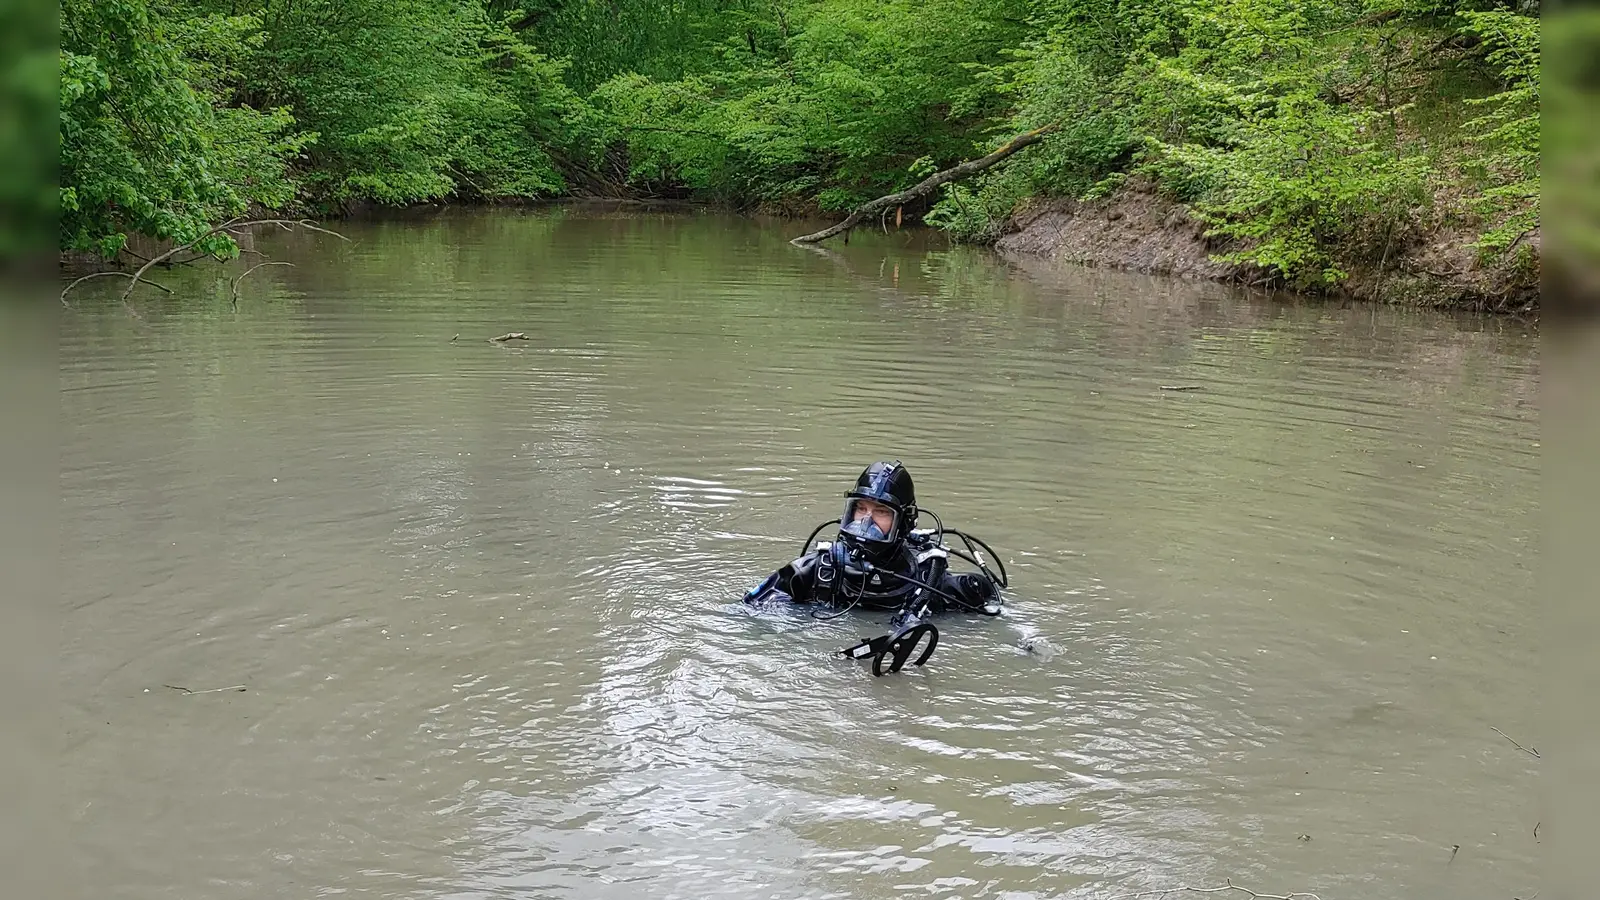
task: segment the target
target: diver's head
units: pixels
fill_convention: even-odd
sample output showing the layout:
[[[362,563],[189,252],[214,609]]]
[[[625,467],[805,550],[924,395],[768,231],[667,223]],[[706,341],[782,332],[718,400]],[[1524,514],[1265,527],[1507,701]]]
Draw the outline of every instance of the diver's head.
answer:
[[[885,562],[895,554],[915,525],[917,514],[913,481],[908,471],[898,462],[879,461],[870,465],[861,473],[852,489],[846,492],[847,501],[840,523],[840,541],[875,562]]]

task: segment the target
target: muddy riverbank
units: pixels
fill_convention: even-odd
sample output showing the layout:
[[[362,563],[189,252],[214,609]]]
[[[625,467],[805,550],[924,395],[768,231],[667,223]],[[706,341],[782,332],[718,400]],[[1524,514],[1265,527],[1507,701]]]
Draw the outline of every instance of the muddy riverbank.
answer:
[[[1141,273],[1269,286],[1274,280],[1271,274],[1257,267],[1217,261],[1216,257],[1238,248],[1205,235],[1206,227],[1185,206],[1142,184],[1132,184],[1106,198],[1092,201],[1039,200],[1014,215],[994,247],[1001,253],[1042,257],[1062,262]],[[1346,262],[1351,277],[1323,293],[1331,298],[1440,309],[1497,313],[1531,314],[1539,310],[1539,277],[1484,265],[1477,260],[1464,231],[1443,226],[1419,229],[1415,238],[1395,242],[1377,259]]]

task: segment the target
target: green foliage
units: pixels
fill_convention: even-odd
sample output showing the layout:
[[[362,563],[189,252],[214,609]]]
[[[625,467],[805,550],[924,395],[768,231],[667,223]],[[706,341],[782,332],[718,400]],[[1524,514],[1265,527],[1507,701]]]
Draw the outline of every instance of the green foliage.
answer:
[[[1019,205],[1037,197],[1103,197],[1133,175],[1148,176],[1233,244],[1229,258],[1262,266],[1300,284],[1337,282],[1361,253],[1381,252],[1440,196],[1463,196],[1485,224],[1477,245],[1489,255],[1511,249],[1539,220],[1540,93],[1538,9],[1490,0],[675,0],[65,0],[60,61],[62,246],[114,254],[131,232],[179,241],[248,208],[336,211],[367,203],[540,199],[582,190],[841,211],[989,150],[1017,132],[1054,124],[1047,139],[969,182],[948,185],[929,210],[906,210],[960,239],[991,240]],[[205,249],[232,252],[221,237]]]
[[[1035,20],[1045,32],[984,73],[995,92],[1015,102],[1008,126],[1016,131],[1054,120],[1064,127],[1030,155],[967,186],[951,186],[930,219],[966,239],[991,238],[1019,203],[1036,196],[1101,197],[1130,172],[1148,176],[1234,245],[1226,260],[1258,265],[1300,285],[1335,283],[1362,254],[1378,255],[1434,204],[1434,194],[1469,194],[1472,206],[1491,223],[1478,244],[1489,250],[1507,247],[1538,222],[1538,21],[1476,0],[1326,0],[1312,4],[1275,0],[1043,0]],[[1426,99],[1429,120],[1452,123],[1443,133],[1419,134],[1412,101]],[[1446,91],[1484,84],[1480,72],[1500,79],[1493,94],[1446,95]],[[1479,46],[1450,39],[1457,27],[1484,40]],[[1460,181],[1462,171],[1479,171],[1483,191]]]
[[[22,258],[34,258],[52,245],[58,213],[57,164],[60,154],[52,133],[57,126],[59,69],[54,16],[45,10],[14,2],[0,9],[0,76],[6,89],[0,91],[0,187],[0,266]]]
[[[786,36],[788,3],[781,0],[676,0],[666,3],[655,0],[500,0],[488,4],[491,16],[501,20],[551,56],[570,60],[566,83],[586,94],[618,75],[642,75],[654,81],[673,81],[696,75],[713,74],[775,48]],[[742,51],[744,59],[728,59],[728,50]]]
[[[1467,104],[1488,110],[1465,124],[1465,131],[1487,151],[1479,163],[1492,183],[1473,204],[1474,210],[1485,217],[1490,226],[1475,243],[1478,248],[1491,253],[1507,251],[1538,224],[1540,181],[1540,32],[1538,18],[1502,11],[1462,11],[1463,31],[1482,37],[1489,49],[1485,60],[1496,69],[1506,88],[1486,98],[1468,99]]]
[[[563,80],[563,64],[540,54],[478,0],[197,0],[152,4],[143,0],[70,0],[63,6],[61,246],[113,255],[133,232],[182,241],[248,209],[337,208],[360,202],[402,204],[458,195],[495,199],[555,196],[567,188],[557,156],[593,157],[601,131],[587,106]],[[231,253],[232,242],[220,235],[201,249]]]
[[[1558,272],[1600,271],[1600,146],[1591,112],[1600,98],[1600,73],[1592,63],[1600,46],[1600,10],[1582,7],[1566,9],[1551,15],[1553,27],[1548,34],[1542,83],[1543,101],[1553,112],[1544,146],[1545,157],[1562,189],[1548,194],[1546,212],[1555,223],[1544,243]]]
[[[979,80],[983,68],[999,62],[1004,48],[1024,35],[1023,3],[1004,0],[935,0],[931,2],[822,0],[764,7],[761,18],[753,8],[728,21],[729,30],[715,47],[722,64],[668,80],[636,71],[613,76],[590,96],[629,151],[631,177],[644,188],[659,191],[674,185],[693,196],[747,202],[806,196],[824,209],[844,209],[914,182],[909,164],[923,158],[947,166],[971,154],[984,126],[1004,118],[1005,104]]]
[[[1243,241],[1246,247],[1221,258],[1274,269],[1304,285],[1337,283],[1347,275],[1336,265],[1335,254],[1383,242],[1412,206],[1423,203],[1425,162],[1421,157],[1398,155],[1390,143],[1374,136],[1382,133],[1379,112],[1338,110],[1311,96],[1295,95],[1281,99],[1276,108],[1253,119],[1240,121],[1229,138],[1216,146],[1193,144],[1162,146],[1163,152],[1193,173],[1207,187],[1193,209],[1212,226],[1211,234]]]
[[[1021,132],[1057,122],[1061,126],[1029,153],[979,178],[977,191],[960,184],[948,186],[941,201],[927,219],[962,240],[991,240],[1005,216],[1020,202],[1034,196],[1079,196],[1127,161],[1136,144],[1129,110],[1125,103],[1108,102],[1114,87],[1081,55],[1095,51],[1079,48],[1082,35],[1057,32],[1008,54],[1010,60],[985,71],[982,79],[1015,107],[1008,129]]]
[[[252,202],[273,206],[289,199],[281,161],[311,137],[289,132],[294,119],[283,109],[260,112],[245,105],[217,108],[228,99],[214,78],[229,65],[228,41],[251,41],[255,23],[250,19],[213,20],[176,27],[155,17],[142,0],[70,0],[62,5],[60,246],[114,256],[132,232],[179,241],[194,239],[219,220],[243,213]],[[226,254],[233,250],[231,239],[219,234],[198,249]]]
[[[511,184],[531,180],[526,166],[504,171],[505,154],[476,141],[475,116],[503,127],[516,117],[486,76],[479,55],[479,43],[489,29],[481,7],[471,2],[434,2],[427,0],[268,0],[259,4],[259,14],[269,25],[269,37],[255,57],[248,81],[253,93],[290,107],[321,136],[311,151],[302,185],[313,200],[334,205],[369,200],[393,205],[435,199],[451,194],[458,181],[452,166],[465,154]]]

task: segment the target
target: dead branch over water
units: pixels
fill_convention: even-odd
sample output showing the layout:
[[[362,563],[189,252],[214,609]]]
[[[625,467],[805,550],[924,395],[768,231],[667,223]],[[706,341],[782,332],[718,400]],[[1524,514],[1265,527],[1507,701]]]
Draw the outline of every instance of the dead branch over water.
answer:
[[[265,219],[247,219],[237,217],[214,227],[193,240],[158,255],[145,263],[140,269],[135,272],[133,280],[123,294],[121,299],[126,300],[145,272],[156,264],[196,245],[207,238],[223,232],[236,235],[241,233],[238,229],[259,225],[278,225],[286,231],[296,227],[332,235],[346,241],[350,240],[339,233],[313,225],[307,220]]]
[[[349,238],[335,231],[318,226],[305,219],[296,220],[271,218],[263,219],[248,219],[242,216],[230,219],[208,230],[192,240],[145,260],[142,266],[132,274],[118,271],[97,272],[80,278],[68,285],[61,295],[62,304],[67,306],[67,294],[80,283],[94,277],[114,276],[129,278],[129,283],[119,299],[125,304],[135,287],[141,283],[152,285],[171,294],[171,289],[145,278],[145,273],[154,267],[220,233],[225,233],[236,236],[242,235],[245,228],[261,225],[276,225],[286,231],[291,231],[296,228],[327,234],[348,242]],[[243,278],[260,265],[238,277]],[[237,298],[236,291],[233,298],[236,304]]]

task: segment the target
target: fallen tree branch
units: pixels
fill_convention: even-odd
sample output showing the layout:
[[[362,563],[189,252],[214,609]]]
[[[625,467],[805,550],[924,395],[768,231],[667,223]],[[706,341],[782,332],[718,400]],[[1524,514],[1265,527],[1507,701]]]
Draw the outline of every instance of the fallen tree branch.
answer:
[[[79,284],[92,278],[110,276],[126,277],[149,284],[170,294],[175,293],[172,289],[153,281],[143,279],[125,272],[115,271],[102,271],[83,276],[74,280],[61,293],[60,298],[63,306],[70,306],[66,298],[68,293]]]
[[[1061,126],[1054,123],[1016,136],[998,149],[983,157],[965,162],[932,175],[908,189],[873,200],[857,208],[845,220],[821,231],[794,238],[790,243],[799,244],[817,243],[849,230],[854,227],[864,218],[880,211],[907,204],[928,194],[949,182],[981,172],[997,164],[1013,154],[1041,140]]]
[[[239,297],[238,289],[240,281],[258,269],[269,266],[285,266],[294,267],[293,263],[281,261],[266,261],[253,266],[235,278],[231,282],[231,304],[236,310]]]
[[[1116,899],[1119,900],[1139,900],[1139,898],[1159,898],[1180,893],[1208,894],[1237,891],[1247,895],[1254,900],[1300,900],[1305,897],[1311,900],[1322,900],[1316,894],[1305,892],[1293,892],[1282,895],[1259,893],[1243,887],[1234,885],[1230,878],[1220,887],[1202,888],[1185,885],[1169,888],[1145,891]]]
[[[238,234],[235,230],[255,225],[276,224],[289,231],[294,226],[335,236],[347,241],[346,237],[336,232],[313,225],[305,220],[263,219],[246,219],[242,217],[236,217],[212,228],[190,241],[162,253],[148,261],[134,274],[133,280],[120,298],[125,302],[146,271],[165,260],[198,244],[207,238],[223,232]]]
[[[496,337],[490,338],[488,342],[495,343],[503,343],[514,340],[519,340],[523,341],[530,340],[526,333],[520,332],[512,332]]]
[[[264,224],[274,224],[286,231],[292,231],[294,227],[330,235],[349,242],[349,238],[338,232],[313,225],[309,220],[266,219],[239,221],[228,229],[231,233],[238,234],[232,229]]]

